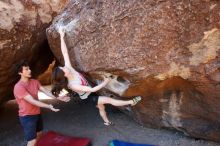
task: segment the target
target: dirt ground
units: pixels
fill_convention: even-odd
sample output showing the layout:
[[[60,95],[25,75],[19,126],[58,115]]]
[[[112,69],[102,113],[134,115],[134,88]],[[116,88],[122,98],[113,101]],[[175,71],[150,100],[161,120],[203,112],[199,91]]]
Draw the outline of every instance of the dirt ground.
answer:
[[[163,129],[157,129],[145,128],[139,125],[131,118],[119,111],[109,106],[107,109],[109,117],[115,124],[114,126],[105,126],[102,121],[98,113],[98,111],[94,106],[89,103],[82,102],[78,103],[72,101],[68,103],[61,102],[52,100],[44,100],[45,102],[54,104],[56,108],[57,107],[61,109],[61,111],[56,113],[50,111],[46,109],[42,110],[43,115],[44,127],[44,131],[53,130],[69,136],[88,137],[92,139],[93,146],[106,146],[110,140],[117,139],[137,143],[142,143],[155,144],[161,146],[220,146],[220,143],[210,142],[212,141],[198,140],[187,137],[181,133],[176,131],[169,130]],[[23,132],[18,120],[17,113],[17,106],[15,101],[11,101],[3,105],[0,109],[0,146],[25,146],[26,144],[24,139]]]

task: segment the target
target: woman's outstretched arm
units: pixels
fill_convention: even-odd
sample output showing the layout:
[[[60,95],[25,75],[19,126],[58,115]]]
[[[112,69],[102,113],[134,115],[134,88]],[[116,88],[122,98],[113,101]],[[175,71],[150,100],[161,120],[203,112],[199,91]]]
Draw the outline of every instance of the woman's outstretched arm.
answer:
[[[69,68],[73,68],[71,64],[68,52],[66,44],[64,38],[65,34],[64,29],[60,27],[59,30],[60,36],[61,46],[61,50],[64,58],[65,66]]]
[[[85,86],[81,85],[75,85],[75,84],[70,86],[70,87],[73,91],[88,92],[95,92],[99,90],[105,86],[110,80],[109,78],[105,78],[103,82],[100,84],[94,87]]]

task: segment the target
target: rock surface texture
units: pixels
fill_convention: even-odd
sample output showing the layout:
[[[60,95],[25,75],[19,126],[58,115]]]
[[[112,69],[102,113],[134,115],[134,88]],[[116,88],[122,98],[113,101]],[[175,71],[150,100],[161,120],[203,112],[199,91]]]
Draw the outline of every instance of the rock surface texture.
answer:
[[[142,103],[128,109],[135,119],[146,126],[161,127],[166,127],[178,130],[193,137],[202,138],[216,141],[220,141],[220,2],[208,0],[199,1],[169,0],[165,1],[157,0],[137,1],[139,0],[115,0],[111,1],[103,0],[88,0],[84,1],[80,0],[76,1],[72,0],[68,6],[60,15],[56,17],[51,26],[47,30],[47,35],[50,47],[58,60],[63,64],[63,59],[60,50],[59,35],[56,30],[60,26],[64,27],[66,34],[65,38],[70,56],[72,65],[80,71],[85,72],[93,77],[103,73],[109,73],[114,75],[114,79],[109,84],[107,88],[124,99],[139,95],[143,97]]]
[[[67,4],[67,0],[29,0],[4,0],[0,2],[0,59],[1,57],[0,66],[0,103],[7,100],[11,97],[13,87],[17,79],[15,71],[15,64],[22,59],[26,59],[30,62],[32,69],[33,77],[45,70],[52,61],[53,59],[53,55],[50,50],[46,40],[46,35],[45,31],[52,21],[53,17],[57,15],[57,13]]]

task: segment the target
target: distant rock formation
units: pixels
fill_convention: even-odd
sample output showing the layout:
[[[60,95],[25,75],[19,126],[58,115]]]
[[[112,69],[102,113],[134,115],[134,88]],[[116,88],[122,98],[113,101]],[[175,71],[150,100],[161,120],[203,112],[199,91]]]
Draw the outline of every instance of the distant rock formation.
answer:
[[[37,75],[46,69],[53,59],[53,55],[50,50],[47,44],[46,35],[45,30],[50,24],[53,19],[53,17],[57,15],[67,3],[67,0],[55,0],[57,1],[49,0],[11,0],[7,1],[3,0],[4,1],[0,1],[0,59],[1,57],[0,65],[0,103],[7,100],[11,97],[13,87],[17,79],[15,71],[15,65],[19,60],[24,59],[28,59],[30,62],[32,68],[32,72],[35,77]]]

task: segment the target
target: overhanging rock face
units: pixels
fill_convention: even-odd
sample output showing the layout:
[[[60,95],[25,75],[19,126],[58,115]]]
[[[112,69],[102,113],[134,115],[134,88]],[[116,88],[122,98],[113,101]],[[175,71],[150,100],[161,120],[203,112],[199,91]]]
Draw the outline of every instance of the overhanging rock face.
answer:
[[[55,1],[51,0],[44,1],[34,0],[14,0],[6,1],[2,0],[4,1],[0,1],[0,60],[0,103],[7,100],[11,98],[12,90],[17,78],[15,72],[15,64],[22,59],[26,59],[29,60],[32,66],[33,74],[36,75],[45,70],[46,68],[53,58],[53,56],[45,42],[46,38],[45,30],[50,24],[53,18],[66,4],[68,0],[59,0]]]
[[[61,26],[65,28],[66,34],[65,39],[67,44],[72,64],[76,69],[87,73],[94,77],[103,73],[110,73],[114,75],[114,79],[106,88],[125,98],[133,96],[140,95],[144,98],[141,103],[131,109],[131,112],[136,119],[144,125],[156,127],[168,127],[176,129],[194,137],[220,141],[220,33],[220,3],[217,1],[176,1],[172,0],[164,1],[157,1],[153,0],[143,1],[132,0],[126,1],[109,1],[105,0],[99,1],[93,0],[79,1],[72,1],[68,6],[60,15],[56,17],[51,26],[47,30],[47,35],[50,46],[54,54],[59,61],[63,63],[62,55],[60,51],[60,43],[57,28]]]

